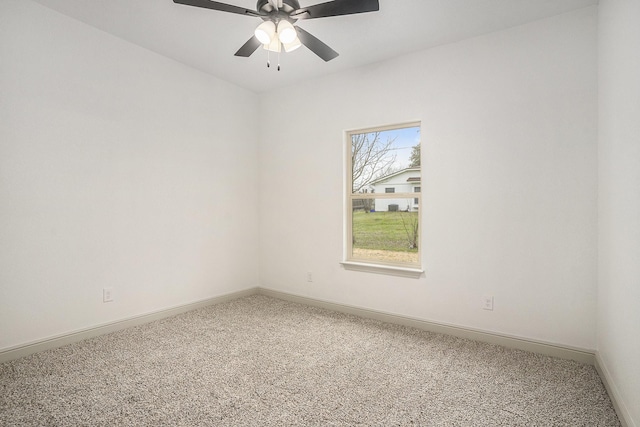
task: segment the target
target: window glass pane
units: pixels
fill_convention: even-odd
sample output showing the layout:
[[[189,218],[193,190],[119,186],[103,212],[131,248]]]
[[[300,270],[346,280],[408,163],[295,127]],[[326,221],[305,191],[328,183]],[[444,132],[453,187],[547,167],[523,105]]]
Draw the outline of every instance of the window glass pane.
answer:
[[[419,264],[418,243],[419,232],[418,227],[419,214],[416,210],[407,210],[406,206],[411,206],[412,199],[353,199],[352,204],[352,258],[367,261],[375,261],[396,264]]]
[[[414,126],[406,128],[351,134],[352,193],[412,192],[413,185],[420,184],[420,126]],[[412,168],[417,168],[418,172],[416,176],[398,176],[401,172]],[[387,187],[393,190],[386,191]]]

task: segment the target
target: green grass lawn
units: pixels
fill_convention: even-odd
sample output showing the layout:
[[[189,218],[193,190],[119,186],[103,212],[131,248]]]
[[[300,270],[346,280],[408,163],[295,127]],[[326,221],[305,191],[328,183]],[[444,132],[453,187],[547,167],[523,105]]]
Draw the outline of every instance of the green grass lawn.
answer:
[[[412,221],[417,220],[418,212],[374,212],[366,213],[362,211],[355,211],[353,214],[353,233],[355,240],[353,248],[394,251],[411,252],[417,252],[417,249],[410,249],[407,233],[403,224],[402,217],[403,215],[407,225]]]

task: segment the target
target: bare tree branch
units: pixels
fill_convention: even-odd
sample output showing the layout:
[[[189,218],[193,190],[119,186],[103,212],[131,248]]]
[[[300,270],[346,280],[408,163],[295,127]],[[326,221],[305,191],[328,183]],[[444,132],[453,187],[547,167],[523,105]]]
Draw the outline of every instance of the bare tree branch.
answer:
[[[396,155],[393,151],[394,147],[395,138],[388,138],[386,142],[381,141],[380,132],[374,132],[372,133],[367,133],[352,135],[352,180],[354,193],[360,192],[367,184],[389,174],[394,172],[394,164],[396,160]]]
[[[399,212],[400,217],[407,237],[407,241],[410,249],[418,249],[419,225],[419,221],[418,217],[419,213],[403,212]],[[405,214],[409,216],[405,219]]]

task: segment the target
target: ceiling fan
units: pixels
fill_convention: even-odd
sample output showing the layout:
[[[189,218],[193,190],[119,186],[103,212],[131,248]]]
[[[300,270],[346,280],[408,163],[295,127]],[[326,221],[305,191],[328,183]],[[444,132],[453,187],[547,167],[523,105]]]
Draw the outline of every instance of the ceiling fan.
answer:
[[[306,7],[300,7],[298,0],[257,0],[256,11],[211,0],[174,0],[174,3],[261,18],[263,22],[256,28],[254,35],[236,52],[234,56],[249,57],[261,46],[268,51],[280,53],[283,49],[290,52],[304,45],[325,61],[329,61],[337,57],[338,53],[310,33],[299,27],[293,25],[299,20],[337,16],[370,12],[379,10],[379,0],[335,0]]]

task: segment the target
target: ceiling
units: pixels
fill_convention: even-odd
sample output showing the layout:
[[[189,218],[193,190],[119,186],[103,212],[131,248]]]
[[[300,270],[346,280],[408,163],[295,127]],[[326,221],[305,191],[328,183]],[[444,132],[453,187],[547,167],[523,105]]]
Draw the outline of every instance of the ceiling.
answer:
[[[393,58],[408,53],[519,25],[591,5],[597,4],[597,0],[380,0],[380,12],[299,21],[299,25],[340,53],[339,57],[326,63],[304,47],[288,54],[283,53],[280,59],[282,71],[266,67],[267,52],[259,48],[250,58],[235,57],[234,53],[251,37],[261,19],[177,4],[170,0],[33,0],[38,3],[135,44],[255,92],[261,92],[280,87],[301,84],[308,79]],[[224,0],[230,4],[255,10],[256,0]],[[299,0],[301,8],[328,0]]]

